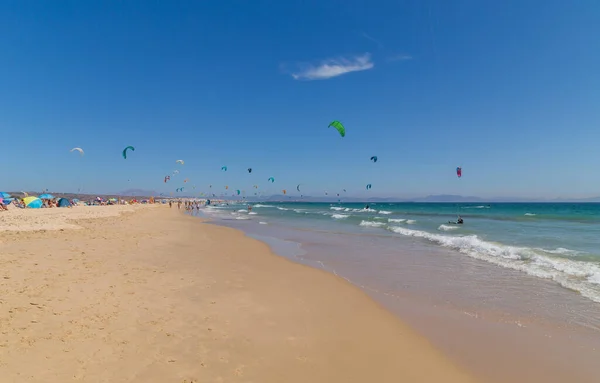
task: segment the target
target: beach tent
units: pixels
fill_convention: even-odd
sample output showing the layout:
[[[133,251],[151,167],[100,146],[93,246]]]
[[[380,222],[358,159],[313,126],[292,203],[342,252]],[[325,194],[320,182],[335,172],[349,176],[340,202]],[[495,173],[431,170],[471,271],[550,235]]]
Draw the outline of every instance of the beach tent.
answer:
[[[23,201],[26,207],[31,208],[40,208],[44,205],[43,204],[42,200],[36,197],[27,197],[23,199]]]
[[[70,207],[71,205],[71,204],[68,199],[64,198],[60,198],[58,202],[58,207]]]

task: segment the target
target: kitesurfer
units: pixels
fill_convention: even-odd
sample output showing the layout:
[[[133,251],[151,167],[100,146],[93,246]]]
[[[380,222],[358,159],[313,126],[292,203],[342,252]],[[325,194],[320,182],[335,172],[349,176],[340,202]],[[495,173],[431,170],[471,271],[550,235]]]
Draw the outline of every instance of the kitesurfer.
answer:
[[[458,224],[463,224],[463,220],[461,216],[458,216],[457,223]]]

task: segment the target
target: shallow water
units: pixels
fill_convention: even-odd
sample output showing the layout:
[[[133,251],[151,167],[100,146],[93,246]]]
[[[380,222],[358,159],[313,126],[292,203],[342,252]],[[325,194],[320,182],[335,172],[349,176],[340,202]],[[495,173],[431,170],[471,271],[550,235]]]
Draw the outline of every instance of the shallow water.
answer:
[[[299,262],[327,270],[357,285],[412,325],[460,363],[498,381],[522,378],[524,368],[532,381],[595,381],[600,373],[600,317],[599,257],[597,243],[600,237],[599,205],[572,205],[513,204],[460,206],[444,204],[371,205],[367,211],[363,205],[293,204],[257,204],[250,215],[241,205],[204,209],[203,213],[213,218],[215,223],[237,228],[271,245],[275,252]],[[490,363],[489,344],[494,344],[493,358],[502,359],[514,367],[508,370],[501,364]],[[466,221],[464,226],[443,223],[455,218],[457,209]],[[477,337],[467,336],[473,332],[479,332]]]

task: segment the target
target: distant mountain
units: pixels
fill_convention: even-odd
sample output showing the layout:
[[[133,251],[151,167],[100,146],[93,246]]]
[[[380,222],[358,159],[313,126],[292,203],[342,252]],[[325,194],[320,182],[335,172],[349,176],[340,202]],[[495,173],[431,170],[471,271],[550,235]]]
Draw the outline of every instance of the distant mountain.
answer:
[[[309,202],[337,202],[341,200],[341,202],[364,202],[381,203],[404,202],[482,202],[483,200],[478,197],[469,196],[465,197],[457,195],[432,195],[421,198],[382,197],[360,198],[349,197],[325,196],[320,197],[304,196],[300,198],[296,196],[291,197],[283,195],[273,195],[266,200],[274,202],[296,201]]]
[[[448,195],[429,195],[429,196],[422,198],[411,199],[410,201],[415,202],[483,202],[483,199],[473,196]]]
[[[116,194],[123,196],[148,196],[146,197],[155,196],[159,196],[159,193],[155,191],[150,190],[138,189],[127,189]]]
[[[551,201],[553,202],[561,203],[569,202],[590,203],[600,203],[600,197],[590,197],[588,198],[580,198],[576,199],[570,198],[558,198],[554,200]]]

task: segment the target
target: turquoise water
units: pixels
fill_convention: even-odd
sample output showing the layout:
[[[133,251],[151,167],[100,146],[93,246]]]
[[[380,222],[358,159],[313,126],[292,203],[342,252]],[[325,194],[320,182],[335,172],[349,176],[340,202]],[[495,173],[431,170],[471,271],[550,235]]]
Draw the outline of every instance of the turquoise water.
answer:
[[[299,230],[327,233],[359,234],[362,241],[386,237],[385,246],[391,249],[411,241],[416,241],[427,247],[440,247],[462,256],[483,260],[498,267],[515,270],[534,277],[553,281],[563,287],[578,292],[593,302],[600,302],[600,204],[562,203],[475,203],[471,204],[439,203],[387,203],[369,204],[368,210],[365,204],[293,203],[257,203],[250,214],[243,204],[217,206],[206,210],[213,215],[235,220],[248,221],[268,227],[287,227]],[[447,221],[455,221],[458,214],[464,218],[464,225],[452,225]]]

